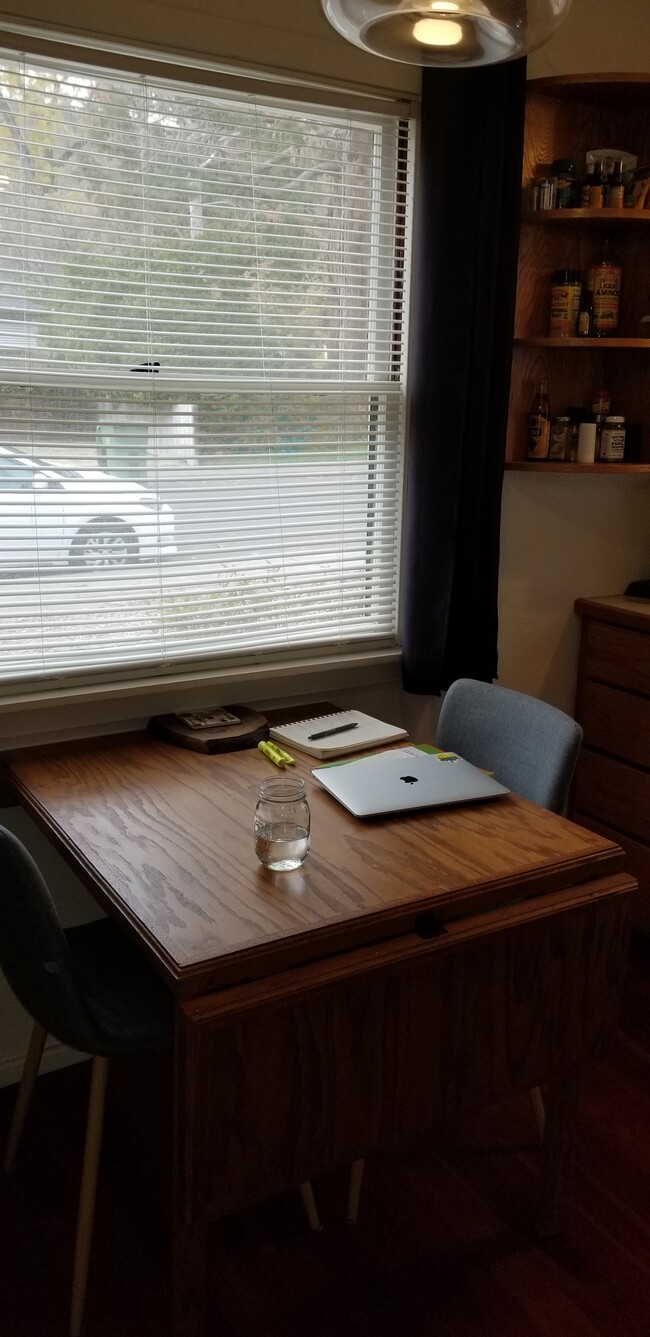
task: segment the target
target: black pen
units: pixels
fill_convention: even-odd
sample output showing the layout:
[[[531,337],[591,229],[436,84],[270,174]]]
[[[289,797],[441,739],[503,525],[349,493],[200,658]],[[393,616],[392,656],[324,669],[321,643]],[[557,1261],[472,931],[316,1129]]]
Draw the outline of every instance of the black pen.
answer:
[[[339,726],[308,736],[308,741],[314,741],[334,735],[349,731],[358,727],[357,721]]]

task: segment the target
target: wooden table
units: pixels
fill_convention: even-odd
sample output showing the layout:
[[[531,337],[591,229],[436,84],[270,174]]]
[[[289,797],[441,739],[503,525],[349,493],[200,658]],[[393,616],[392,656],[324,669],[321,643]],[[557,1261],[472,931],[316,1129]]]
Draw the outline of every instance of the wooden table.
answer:
[[[312,849],[302,870],[281,874],[262,869],[253,852],[252,821],[258,783],[274,772],[258,750],[209,756],[178,749],[140,733],[12,751],[3,757],[12,789],[100,903],[130,932],[176,996],[174,1104],[174,1337],[195,1337],[203,1331],[207,1226],[211,1220],[324,1172],[421,1134],[439,1121],[514,1091],[549,1082],[543,1180],[547,1216],[558,1213],[579,1065],[597,1052],[615,1024],[625,967],[629,894],[636,884],[622,869],[623,854],[615,844],[514,796],[470,806],[361,821],[346,812],[310,778],[313,759],[298,755],[296,771],[306,777],[312,813]]]

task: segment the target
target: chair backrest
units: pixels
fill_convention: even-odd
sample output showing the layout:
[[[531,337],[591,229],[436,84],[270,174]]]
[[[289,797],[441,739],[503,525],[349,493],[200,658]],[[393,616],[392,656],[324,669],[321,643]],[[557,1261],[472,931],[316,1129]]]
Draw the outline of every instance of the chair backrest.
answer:
[[[513,690],[469,679],[458,679],[449,688],[444,698],[438,722],[436,744],[446,750],[455,751],[477,766],[494,771],[496,778],[517,794],[555,812],[564,812],[582,738],[582,729],[571,717],[547,703]]]
[[[50,893],[32,857],[13,833],[0,826],[0,965],[13,992],[31,1017],[63,1043],[85,1052],[97,1052],[98,1032],[76,979],[72,957]]]

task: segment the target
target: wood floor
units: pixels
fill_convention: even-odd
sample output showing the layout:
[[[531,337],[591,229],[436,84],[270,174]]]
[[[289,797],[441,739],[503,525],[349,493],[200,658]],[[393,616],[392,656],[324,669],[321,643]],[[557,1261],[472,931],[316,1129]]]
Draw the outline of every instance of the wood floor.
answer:
[[[220,1224],[213,1232],[210,1335],[224,1337],[650,1337],[650,946],[635,944],[619,1034],[606,1059],[586,1072],[580,1114],[580,1134],[567,1233],[562,1240],[540,1240],[532,1226],[537,1180],[535,1128],[527,1099],[492,1109],[430,1142],[370,1161],[357,1229],[343,1225],[344,1176],[333,1176],[315,1185],[325,1228],[319,1236],[308,1234],[297,1194],[290,1194]],[[16,1172],[0,1176],[0,1332],[3,1337],[64,1337],[88,1071],[85,1064],[40,1079]],[[87,1309],[86,1337],[165,1337],[169,1300],[164,1234],[155,1205],[138,1193],[134,1168],[108,1118]],[[0,1091],[0,1139],[5,1136],[14,1091]]]

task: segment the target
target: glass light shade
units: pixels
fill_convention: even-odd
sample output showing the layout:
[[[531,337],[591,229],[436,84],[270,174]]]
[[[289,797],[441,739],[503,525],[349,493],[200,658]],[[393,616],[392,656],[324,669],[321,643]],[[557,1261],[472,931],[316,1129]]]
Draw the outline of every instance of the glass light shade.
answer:
[[[440,67],[461,67],[492,64],[516,58],[534,50],[548,40],[569,11],[571,0],[320,0],[329,23],[347,40],[369,53],[404,63]]]

